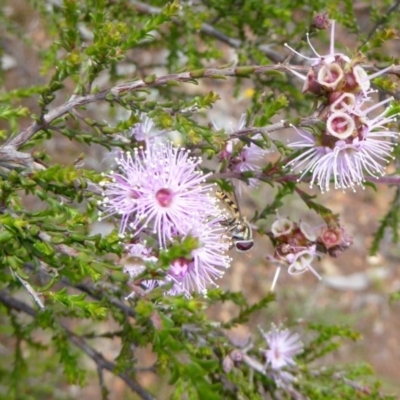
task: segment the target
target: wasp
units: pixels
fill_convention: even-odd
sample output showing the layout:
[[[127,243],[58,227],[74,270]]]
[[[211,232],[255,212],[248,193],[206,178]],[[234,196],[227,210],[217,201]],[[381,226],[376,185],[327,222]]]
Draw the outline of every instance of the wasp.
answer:
[[[230,212],[230,217],[220,223],[225,226],[226,226],[231,235],[232,243],[232,247],[235,247],[236,251],[241,252],[246,252],[252,248],[254,244],[252,230],[250,226],[245,217],[242,216],[236,203],[232,200],[229,197],[225,192],[218,190],[216,193],[216,197],[221,201],[222,201],[226,209]]]

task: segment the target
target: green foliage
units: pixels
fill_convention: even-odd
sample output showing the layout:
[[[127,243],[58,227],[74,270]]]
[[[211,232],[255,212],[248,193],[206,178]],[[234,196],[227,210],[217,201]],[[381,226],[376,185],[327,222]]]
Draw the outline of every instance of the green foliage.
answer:
[[[398,206],[400,199],[400,190],[397,188],[391,207],[385,216],[381,219],[379,227],[374,237],[374,240],[371,246],[370,250],[370,254],[372,255],[376,254],[379,249],[380,243],[384,237],[385,232],[387,228],[390,228],[392,232],[392,243],[398,243],[399,239],[399,224],[400,210]]]

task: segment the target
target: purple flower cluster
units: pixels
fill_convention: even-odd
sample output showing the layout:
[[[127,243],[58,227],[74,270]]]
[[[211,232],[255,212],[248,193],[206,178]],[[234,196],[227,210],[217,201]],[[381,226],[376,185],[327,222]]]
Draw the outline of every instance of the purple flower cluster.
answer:
[[[367,104],[373,100],[370,96],[374,91],[370,89],[370,80],[389,70],[391,66],[373,75],[368,75],[360,65],[361,58],[352,60],[344,54],[334,52],[334,21],[331,23],[331,44],[329,54],[322,56],[318,54],[308,39],[310,47],[316,57],[307,57],[286,46],[298,55],[311,61],[312,65],[306,77],[292,70],[296,75],[305,81],[303,91],[317,95],[324,101],[326,105],[318,116],[325,124],[325,128],[313,134],[305,130],[295,128],[300,137],[298,141],[288,144],[293,149],[303,151],[286,165],[301,173],[299,180],[303,179],[306,175],[311,174],[310,186],[317,184],[322,192],[329,191],[332,180],[335,189],[339,188],[344,190],[350,188],[354,191],[356,186],[364,187],[365,175],[377,178],[385,174],[384,165],[392,159],[391,153],[395,144],[392,138],[397,138],[398,132],[388,130],[387,126],[394,121],[397,114],[389,116],[390,107],[376,116],[371,116],[371,112],[389,102],[392,98],[387,99],[371,106]]]
[[[136,244],[127,247],[128,256],[137,262],[129,263],[125,270],[133,279],[144,271],[145,262],[156,262],[160,249],[167,250],[172,243],[189,236],[197,240],[198,247],[192,251],[190,257],[174,260],[163,278],[141,282],[147,289],[168,284],[168,293],[172,295],[183,294],[189,298],[191,291],[206,294],[206,286],[215,284],[215,279],[220,278],[230,263],[230,259],[225,253],[230,245],[225,236],[226,229],[220,224],[222,216],[216,199],[212,192],[212,185],[205,183],[206,176],[199,169],[202,159],[191,157],[188,150],[175,147],[170,142],[155,142],[148,138],[146,148],[140,147],[130,152],[119,154],[116,158],[117,171],[112,171],[102,183],[104,190],[103,198],[99,205],[102,209],[100,219],[117,214],[120,218],[119,233],[122,239],[127,237]],[[157,245],[149,247],[144,243],[145,238],[155,240]]]

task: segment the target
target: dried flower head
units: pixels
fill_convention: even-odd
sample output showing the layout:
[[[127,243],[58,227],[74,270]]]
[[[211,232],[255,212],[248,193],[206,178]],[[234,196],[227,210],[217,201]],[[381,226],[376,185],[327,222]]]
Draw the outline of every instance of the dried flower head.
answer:
[[[327,13],[318,13],[314,15],[312,22],[312,24],[316,29],[323,30],[327,29],[331,24],[331,20],[329,20],[328,15]]]
[[[278,264],[271,288],[273,292],[282,267],[286,267],[290,275],[296,275],[301,274],[307,271],[311,271],[318,279],[322,279],[313,267],[312,264],[316,258],[324,254],[336,257],[342,252],[348,249],[352,243],[352,239],[343,227],[340,226],[338,221],[333,218],[328,226],[311,227],[304,222],[295,223],[287,218],[283,218],[277,213],[277,217],[271,227],[271,230],[267,233],[271,240],[275,250],[273,256],[267,256],[267,259]]]
[[[275,274],[271,288],[273,292],[281,270],[281,266],[287,267],[289,275],[296,275],[301,274],[307,271],[311,271],[318,279],[321,279],[320,275],[316,272],[312,265],[317,255],[316,246],[318,238],[315,232],[318,229],[313,229],[303,222],[294,223],[287,218],[283,218],[278,215],[276,219],[272,225],[271,230],[268,234],[274,246],[275,251],[273,256],[266,256],[271,261],[279,264]]]
[[[307,33],[307,42],[314,56],[312,57],[302,54],[292,48],[287,44],[284,45],[298,56],[311,62],[311,67],[306,76],[292,69],[291,72],[304,81],[303,92],[309,92],[318,95],[339,91],[352,92],[367,92],[370,88],[370,81],[376,77],[390,70],[393,66],[390,66],[369,76],[364,69],[359,64],[364,58],[359,55],[352,60],[347,55],[335,52],[335,21],[330,19],[331,32],[329,53],[325,55],[320,55],[313,46]],[[321,16],[316,21],[319,27],[323,29],[327,27],[329,22],[326,17]]]
[[[338,257],[340,253],[346,250],[351,246],[353,242],[352,238],[343,227],[338,226],[336,227],[323,227],[318,237],[318,244],[320,248],[332,257]]]

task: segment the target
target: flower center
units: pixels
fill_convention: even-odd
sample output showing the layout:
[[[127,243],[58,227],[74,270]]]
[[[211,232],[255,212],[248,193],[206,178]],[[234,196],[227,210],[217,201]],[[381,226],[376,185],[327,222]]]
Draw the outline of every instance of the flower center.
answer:
[[[338,134],[345,132],[347,129],[348,123],[349,122],[341,118],[337,118],[332,121],[332,124]]]
[[[171,204],[173,200],[173,196],[174,198],[172,191],[169,189],[163,188],[159,190],[158,191],[155,197],[161,207],[169,207]]]
[[[193,261],[182,257],[180,257],[172,262],[171,266],[168,272],[171,275],[176,278],[181,279],[185,277],[193,263]]]
[[[331,135],[341,140],[345,140],[351,136],[356,128],[355,123],[353,118],[347,114],[339,111],[340,112],[335,112],[328,118],[326,128],[327,126],[327,132]]]
[[[336,63],[326,65],[322,66],[318,73],[317,80],[321,85],[327,89],[336,90],[343,79],[344,73],[341,67]]]

